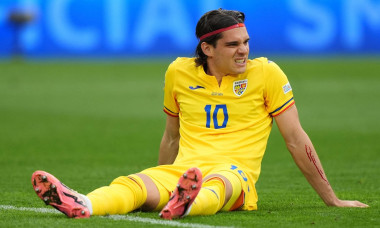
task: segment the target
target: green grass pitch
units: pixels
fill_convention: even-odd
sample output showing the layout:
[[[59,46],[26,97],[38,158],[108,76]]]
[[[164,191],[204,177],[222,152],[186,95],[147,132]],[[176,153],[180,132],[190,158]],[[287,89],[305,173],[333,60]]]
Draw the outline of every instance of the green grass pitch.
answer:
[[[157,164],[158,150],[164,126],[165,115],[162,111],[163,89],[163,77],[169,61],[154,61],[80,62],[0,62],[0,227],[110,227],[121,226],[125,227],[168,226],[193,227],[212,226],[245,227],[380,227],[380,183],[379,179],[380,169],[380,105],[380,68],[379,59],[370,58],[342,59],[289,59],[274,59],[286,73],[292,85],[302,125],[314,143],[328,178],[337,195],[343,199],[357,199],[372,206],[366,209],[326,207],[304,178],[294,163],[276,127],[274,126],[263,162],[261,176],[257,185],[259,197],[259,211],[247,212],[219,213],[214,216],[187,217],[174,223],[160,224],[157,213],[134,212],[119,220],[96,217],[82,220],[68,219],[62,214],[43,213],[31,210],[35,208],[46,208],[33,191],[30,180],[33,171],[41,169],[52,173],[69,186],[83,193],[108,184],[116,177],[132,173]],[[27,212],[20,209],[27,208]]]

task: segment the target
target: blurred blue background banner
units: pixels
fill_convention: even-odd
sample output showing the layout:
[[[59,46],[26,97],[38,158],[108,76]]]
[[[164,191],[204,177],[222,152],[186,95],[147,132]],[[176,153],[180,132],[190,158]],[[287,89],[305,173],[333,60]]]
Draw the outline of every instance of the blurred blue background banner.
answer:
[[[193,55],[197,40],[194,33],[196,24],[201,15],[209,10],[219,8],[241,10],[246,14],[246,25],[251,38],[251,51],[262,54],[380,54],[380,0],[270,0],[264,1],[228,0],[0,0],[0,57],[8,57],[15,53],[22,53],[28,57],[83,56],[113,56],[128,57],[153,55],[160,56]]]

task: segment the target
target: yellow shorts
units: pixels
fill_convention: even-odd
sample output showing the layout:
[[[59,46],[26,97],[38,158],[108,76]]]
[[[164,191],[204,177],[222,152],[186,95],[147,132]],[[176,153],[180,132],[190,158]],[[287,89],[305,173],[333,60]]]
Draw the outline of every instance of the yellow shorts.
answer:
[[[235,177],[237,177],[240,181],[242,191],[237,198],[236,202],[227,205],[222,210],[256,210],[257,208],[256,203],[257,199],[257,195],[254,186],[249,186],[247,179],[243,171],[234,165],[226,165],[222,165],[204,166],[198,166],[202,173],[203,179],[207,178],[207,176],[214,174],[219,174],[230,180],[231,184],[238,184]],[[157,209],[162,208],[167,202],[169,197],[170,192],[175,189],[175,188],[180,176],[187,170],[192,167],[185,165],[172,164],[174,165],[163,165],[149,168],[140,172],[150,177],[157,186],[157,187],[160,192],[161,199]],[[251,199],[254,197],[247,197],[248,195],[252,195],[252,190],[256,199]]]

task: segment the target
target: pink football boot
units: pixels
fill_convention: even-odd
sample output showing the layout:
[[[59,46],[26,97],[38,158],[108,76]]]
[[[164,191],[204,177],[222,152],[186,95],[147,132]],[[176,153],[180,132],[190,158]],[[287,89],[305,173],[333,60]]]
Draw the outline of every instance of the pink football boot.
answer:
[[[159,214],[160,217],[164,219],[169,219],[169,220],[177,218],[181,218],[185,216],[190,212],[191,206],[199,192],[201,188],[202,182],[202,175],[201,171],[197,168],[190,168],[181,176],[178,182],[177,186],[173,192],[167,204]]]
[[[71,218],[85,218],[90,217],[90,213],[81,195],[75,191],[69,188],[62,183],[56,178],[52,175],[46,172],[42,171],[37,171],[33,173],[31,180],[33,187],[39,198],[40,198],[44,201],[46,205],[50,205],[52,206],[66,215]]]

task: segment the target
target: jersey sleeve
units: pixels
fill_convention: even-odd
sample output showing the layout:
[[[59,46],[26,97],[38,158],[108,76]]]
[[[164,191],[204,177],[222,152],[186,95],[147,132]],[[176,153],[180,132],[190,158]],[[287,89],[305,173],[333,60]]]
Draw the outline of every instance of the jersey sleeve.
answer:
[[[294,101],[292,89],[290,84],[286,76],[277,64],[271,61],[266,62],[268,63],[264,63],[265,79],[265,90],[264,92],[266,108],[269,114],[273,117],[279,115],[286,110],[296,103]]]
[[[178,117],[179,115],[179,109],[178,104],[176,101],[175,84],[176,60],[169,65],[165,75],[164,97],[164,107],[163,109],[165,113],[169,115],[174,117]]]

